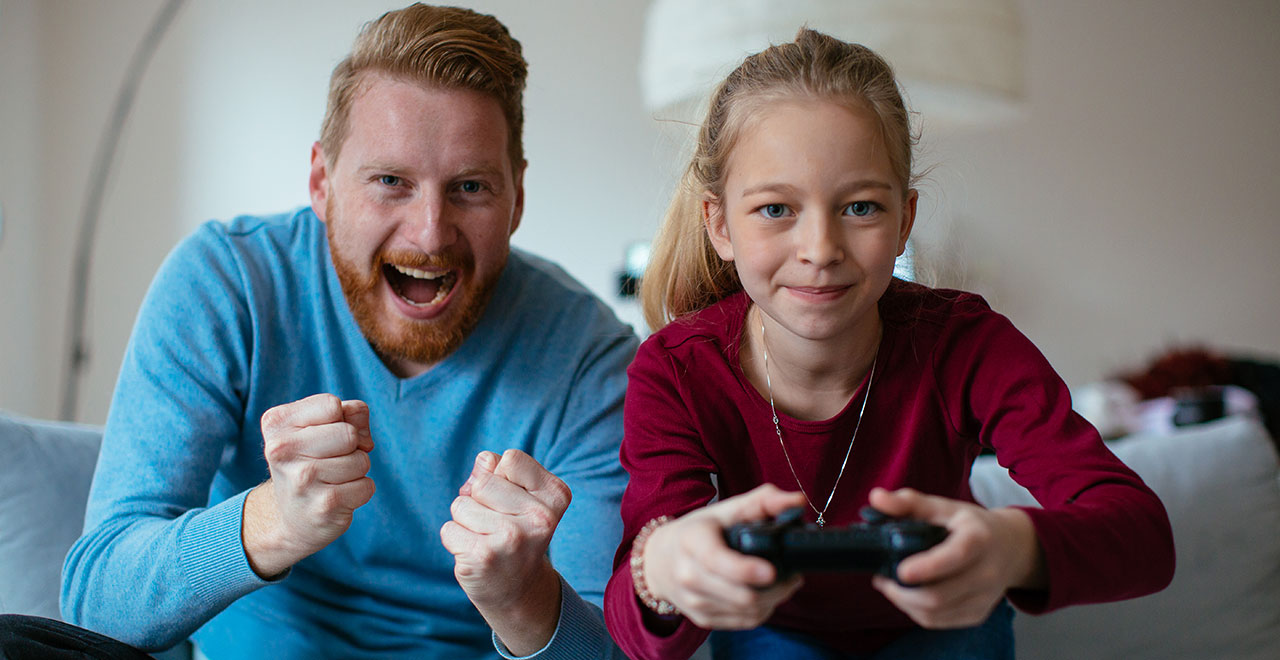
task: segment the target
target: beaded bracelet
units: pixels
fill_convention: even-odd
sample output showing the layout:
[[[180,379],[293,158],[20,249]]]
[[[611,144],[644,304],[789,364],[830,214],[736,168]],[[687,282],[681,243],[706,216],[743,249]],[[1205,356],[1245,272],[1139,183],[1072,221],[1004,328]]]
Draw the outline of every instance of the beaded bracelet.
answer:
[[[670,516],[664,515],[653,519],[644,525],[635,538],[630,555],[630,567],[635,593],[644,605],[659,615],[667,615],[678,614],[677,610],[670,602],[658,599],[649,591],[644,576],[644,568],[643,553],[644,547],[653,531],[671,520]]]

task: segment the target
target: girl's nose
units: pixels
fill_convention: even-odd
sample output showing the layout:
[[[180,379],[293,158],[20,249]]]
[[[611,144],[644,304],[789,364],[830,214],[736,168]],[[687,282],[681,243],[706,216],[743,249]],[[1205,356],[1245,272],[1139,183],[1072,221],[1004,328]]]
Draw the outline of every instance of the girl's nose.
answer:
[[[844,256],[844,252],[838,218],[829,213],[821,213],[811,212],[802,217],[798,223],[797,258],[801,261],[819,267],[824,267],[840,262]]]

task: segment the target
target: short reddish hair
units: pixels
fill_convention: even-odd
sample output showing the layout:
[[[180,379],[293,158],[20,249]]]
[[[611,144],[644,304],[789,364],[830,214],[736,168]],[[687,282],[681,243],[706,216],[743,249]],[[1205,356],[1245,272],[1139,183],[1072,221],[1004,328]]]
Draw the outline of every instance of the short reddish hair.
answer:
[[[514,169],[524,162],[522,140],[523,114],[523,94],[527,77],[527,63],[523,57],[520,44],[496,18],[463,8],[430,6],[419,3],[402,9],[389,12],[364,26],[356,39],[350,54],[335,67],[331,77],[326,113],[322,125],[320,143],[329,164],[336,161],[347,133],[351,103],[360,90],[366,73],[379,73],[427,85],[475,90],[491,95],[499,104],[507,121],[509,155]]]

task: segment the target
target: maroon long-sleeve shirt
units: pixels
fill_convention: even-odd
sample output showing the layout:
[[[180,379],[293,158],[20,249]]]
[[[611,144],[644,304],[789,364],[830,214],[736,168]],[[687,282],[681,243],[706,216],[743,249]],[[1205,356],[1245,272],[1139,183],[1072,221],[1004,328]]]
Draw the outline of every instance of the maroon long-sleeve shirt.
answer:
[[[1174,552],[1168,516],[1156,495],[1106,448],[1095,429],[1071,409],[1069,390],[1032,342],[975,294],[930,288],[895,280],[879,303],[884,329],[875,379],[848,465],[825,518],[833,525],[855,523],[872,487],[910,487],[932,494],[972,502],[968,479],[973,459],[986,447],[1044,507],[1027,509],[1043,550],[1049,589],[1008,594],[1017,607],[1035,614],[1068,605],[1124,599],[1160,590],[1173,578]],[[605,596],[605,618],[612,636],[632,658],[687,658],[708,634],[684,618],[670,635],[636,597],[627,560],[634,537],[646,522],[660,515],[678,515],[769,482],[789,491],[798,488],[776,437],[769,402],[747,380],[740,365],[739,350],[749,299],[742,292],[660,330],[643,344],[630,368],[621,459],[631,478],[622,503],[624,535]],[[809,633],[846,652],[874,651],[915,625],[872,587],[868,575],[832,574],[809,579],[798,593],[776,610],[769,624]],[[832,489],[856,424],[866,380],[843,411],[829,420],[805,421],[778,414],[795,474],[820,507]]]

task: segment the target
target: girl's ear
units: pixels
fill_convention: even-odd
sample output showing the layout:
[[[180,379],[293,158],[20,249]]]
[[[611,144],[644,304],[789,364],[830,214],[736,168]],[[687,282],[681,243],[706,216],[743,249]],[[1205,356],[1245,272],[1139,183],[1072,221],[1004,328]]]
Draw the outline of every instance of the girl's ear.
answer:
[[[733,246],[730,240],[728,228],[722,204],[718,198],[709,195],[701,201],[701,206],[704,228],[713,247],[722,260],[729,262],[733,261]]]
[[[918,199],[918,192],[915,188],[908,191],[907,197],[903,206],[898,246],[897,247],[897,256],[901,256],[905,251],[907,242],[911,232],[916,214]]]

